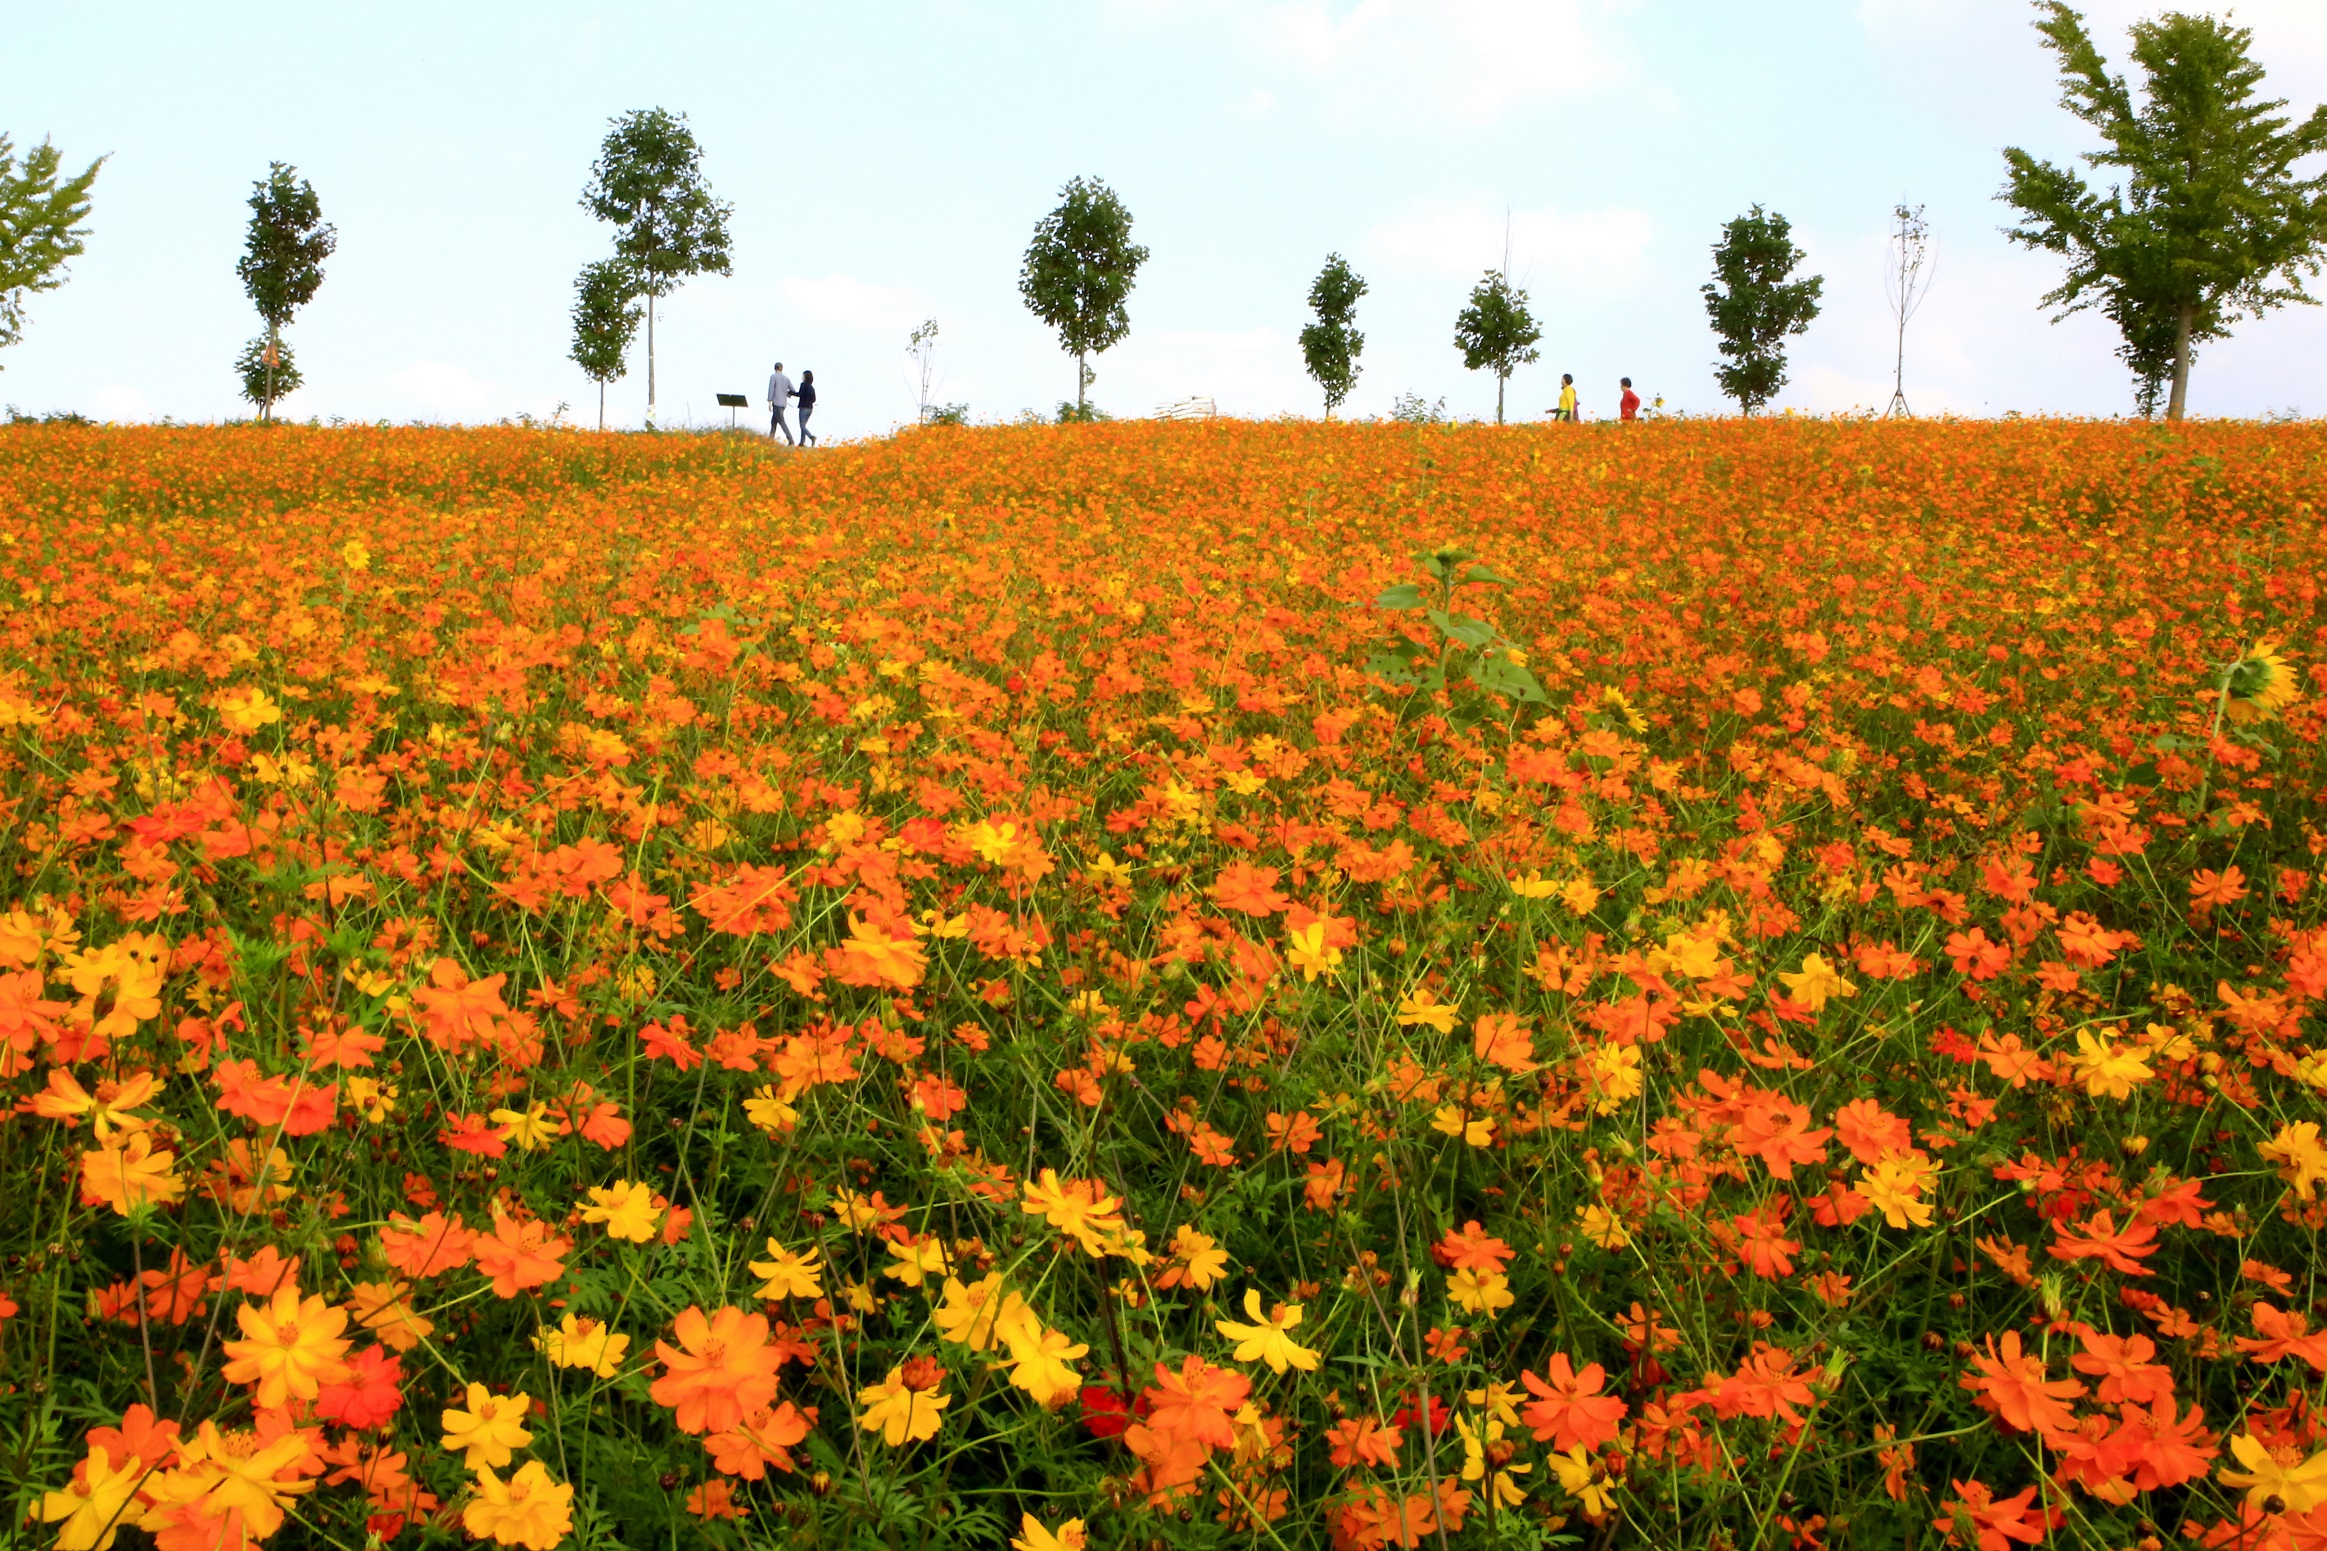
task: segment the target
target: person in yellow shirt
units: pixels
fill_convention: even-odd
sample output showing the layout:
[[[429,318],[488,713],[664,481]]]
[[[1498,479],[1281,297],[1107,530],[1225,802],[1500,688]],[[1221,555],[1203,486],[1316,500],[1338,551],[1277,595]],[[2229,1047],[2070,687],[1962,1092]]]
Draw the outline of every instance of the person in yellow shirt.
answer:
[[[1578,398],[1572,374],[1563,373],[1558,405],[1553,412],[1553,418],[1560,421],[1572,423],[1578,419]]]

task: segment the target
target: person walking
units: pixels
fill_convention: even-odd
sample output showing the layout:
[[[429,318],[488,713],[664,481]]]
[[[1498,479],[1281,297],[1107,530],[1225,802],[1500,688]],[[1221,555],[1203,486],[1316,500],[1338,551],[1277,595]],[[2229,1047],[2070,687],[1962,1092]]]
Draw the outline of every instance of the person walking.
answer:
[[[816,402],[813,370],[803,370],[796,394],[798,402],[798,422],[800,445],[804,447],[815,444],[815,439],[808,427],[810,417]]]
[[[777,361],[767,385],[767,398],[771,408],[771,426],[769,434],[772,439],[781,433],[787,444],[793,444],[793,438],[785,419],[788,402],[796,394],[791,379],[785,374],[782,361]]]
[[[1579,403],[1572,374],[1563,373],[1558,405],[1554,412],[1554,419],[1571,423],[1577,421]]]
[[[1633,422],[1637,420],[1641,401],[1633,387],[1632,380],[1628,376],[1620,379],[1622,392],[1620,402],[1620,420],[1624,422]]]

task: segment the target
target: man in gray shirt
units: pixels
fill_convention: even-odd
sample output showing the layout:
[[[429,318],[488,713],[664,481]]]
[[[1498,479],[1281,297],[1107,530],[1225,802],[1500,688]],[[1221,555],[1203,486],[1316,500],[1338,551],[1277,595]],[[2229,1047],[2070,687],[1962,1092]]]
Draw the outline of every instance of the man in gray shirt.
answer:
[[[780,433],[787,443],[796,445],[785,419],[786,410],[790,399],[797,395],[790,377],[785,374],[782,363],[777,361],[767,386],[767,398],[771,408],[771,439]]]

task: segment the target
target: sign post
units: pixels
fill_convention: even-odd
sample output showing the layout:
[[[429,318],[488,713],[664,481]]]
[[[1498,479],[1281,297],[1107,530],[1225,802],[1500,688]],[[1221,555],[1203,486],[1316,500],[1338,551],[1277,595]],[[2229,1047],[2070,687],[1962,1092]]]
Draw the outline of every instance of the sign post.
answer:
[[[735,429],[735,411],[749,404],[748,395],[723,393],[716,394],[718,406],[730,408],[730,430]]]

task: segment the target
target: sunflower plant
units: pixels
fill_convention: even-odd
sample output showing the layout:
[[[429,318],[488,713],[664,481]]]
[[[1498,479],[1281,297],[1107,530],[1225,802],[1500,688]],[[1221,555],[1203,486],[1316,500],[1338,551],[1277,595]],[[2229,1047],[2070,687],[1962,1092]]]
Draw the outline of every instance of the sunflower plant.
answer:
[[[1430,577],[1429,584],[1406,582],[1389,587],[1373,601],[1376,609],[1419,614],[1436,634],[1436,639],[1405,637],[1367,660],[1366,671],[1402,689],[1423,691],[1433,696],[1455,684],[1466,684],[1504,703],[1548,704],[1548,696],[1525,664],[1525,652],[1489,619],[1456,610],[1465,589],[1510,587],[1514,580],[1477,561],[1474,552],[1451,544],[1414,556]],[[1483,706],[1456,706],[1456,720],[1463,726],[1477,720]]]

